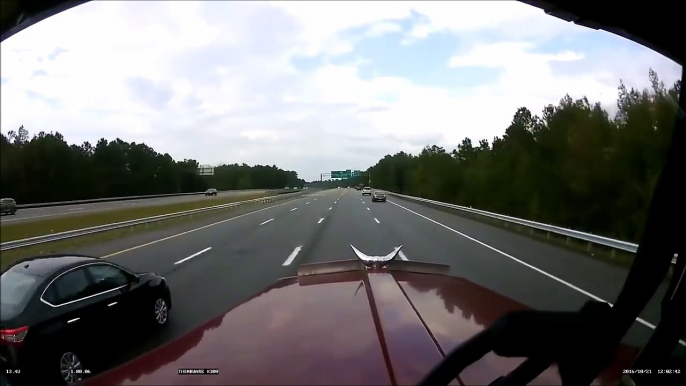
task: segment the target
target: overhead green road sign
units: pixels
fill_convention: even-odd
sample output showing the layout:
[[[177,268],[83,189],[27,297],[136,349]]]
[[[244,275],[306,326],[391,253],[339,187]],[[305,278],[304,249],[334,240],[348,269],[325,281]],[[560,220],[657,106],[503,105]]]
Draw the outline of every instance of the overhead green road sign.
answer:
[[[352,174],[351,170],[347,169],[349,170],[341,171],[331,171],[331,178],[335,178],[344,179],[351,178]]]
[[[331,178],[344,179],[346,179],[356,177],[360,177],[363,173],[359,170],[354,170],[348,169],[344,171],[331,171]]]

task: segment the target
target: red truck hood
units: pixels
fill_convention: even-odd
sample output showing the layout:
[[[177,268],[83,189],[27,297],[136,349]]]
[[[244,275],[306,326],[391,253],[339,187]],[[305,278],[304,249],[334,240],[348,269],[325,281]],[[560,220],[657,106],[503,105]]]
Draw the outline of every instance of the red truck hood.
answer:
[[[237,384],[282,385],[286,384],[331,385],[369,385],[416,384],[456,346],[489,326],[505,312],[528,308],[523,305],[464,279],[437,274],[381,270],[358,270],[282,279],[244,303],[175,340],[116,368],[86,380],[84,385],[194,385]],[[515,368],[523,359],[499,357],[491,353],[462,372],[460,379],[465,385],[487,384]],[[621,376],[621,368],[628,368],[638,352],[634,348],[621,346],[613,364],[596,379],[595,384],[616,383]],[[536,379],[533,384],[561,384],[557,370],[551,367]],[[218,368],[218,375],[180,375],[178,369]]]

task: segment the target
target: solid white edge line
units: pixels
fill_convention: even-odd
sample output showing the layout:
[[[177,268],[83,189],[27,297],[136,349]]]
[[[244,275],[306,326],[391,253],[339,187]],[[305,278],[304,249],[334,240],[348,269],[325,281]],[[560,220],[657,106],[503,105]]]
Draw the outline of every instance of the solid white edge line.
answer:
[[[406,261],[410,261],[409,260],[406,256],[402,250],[400,251],[399,252],[399,256],[402,260]]]
[[[376,218],[374,218],[375,221],[379,224],[380,224],[379,220]]]
[[[283,264],[283,266],[287,266],[290,265],[302,248],[303,246],[301,245],[299,246],[297,246],[288,257]]]
[[[297,207],[290,210],[292,212],[298,209]]]
[[[263,211],[287,204],[288,202],[283,203],[275,205],[265,208],[233,217],[186,231],[160,239],[129,248],[106,255],[101,257],[101,259],[104,259],[151,245],[174,238],[220,224],[234,220],[240,218]]]
[[[178,261],[173,264],[177,265],[180,264],[199,255],[212,249],[212,247],[208,247],[208,248],[202,250],[185,258]]]
[[[675,287],[670,298],[670,300],[673,300],[674,296],[677,291],[686,272],[686,266],[684,266],[684,270],[682,271],[679,279],[676,286]]]
[[[324,219],[325,218],[320,218],[320,220],[316,223],[319,224],[324,220]]]
[[[611,307],[613,304],[576,286],[559,278],[536,267],[512,256],[502,251],[465,234],[449,227],[439,222],[418,213],[401,205],[391,201],[389,203],[393,204],[442,227],[481,245],[532,269],[548,277],[597,301],[608,303]],[[635,318],[638,322],[652,329],[656,329],[656,326],[640,318]],[[686,342],[680,339],[679,343],[686,346]]]
[[[270,219],[265,221],[259,224],[262,225],[266,224],[274,220],[273,218]]]

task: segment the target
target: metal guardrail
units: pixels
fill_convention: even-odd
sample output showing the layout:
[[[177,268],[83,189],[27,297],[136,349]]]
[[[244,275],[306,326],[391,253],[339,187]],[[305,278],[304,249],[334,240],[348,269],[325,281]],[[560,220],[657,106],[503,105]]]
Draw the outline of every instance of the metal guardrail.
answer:
[[[43,207],[60,206],[80,204],[104,202],[122,201],[141,199],[182,196],[199,195],[204,194],[205,190],[201,192],[179,193],[158,194],[148,195],[129,196],[79,200],[52,202],[25,204],[16,205],[18,209],[38,208]],[[280,189],[248,189],[244,190],[230,190],[220,191],[220,193],[227,192],[261,192],[280,191]]]
[[[637,252],[638,244],[628,242],[591,234],[557,226],[532,221],[467,207],[428,199],[391,192],[387,192],[388,194],[410,200],[428,203],[433,205],[450,208],[499,220],[506,222],[520,225],[560,235],[579,240],[587,241],[591,244],[596,244],[633,253]],[[676,254],[671,264],[676,264]]]
[[[155,216],[102,225],[56,233],[32,237],[24,239],[8,241],[0,244],[0,251],[4,251],[72,238],[113,230],[175,218],[211,211],[241,206],[251,204],[259,204],[273,202],[304,194],[302,191],[291,193],[272,196],[219,205]]]

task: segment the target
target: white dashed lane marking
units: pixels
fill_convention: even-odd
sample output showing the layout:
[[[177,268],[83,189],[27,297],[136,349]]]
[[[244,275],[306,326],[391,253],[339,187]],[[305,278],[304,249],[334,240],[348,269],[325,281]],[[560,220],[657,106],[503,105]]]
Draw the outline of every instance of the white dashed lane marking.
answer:
[[[196,253],[178,261],[173,264],[177,265],[180,264],[199,255],[208,251],[212,249],[212,247],[209,247]]]

